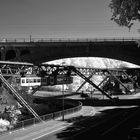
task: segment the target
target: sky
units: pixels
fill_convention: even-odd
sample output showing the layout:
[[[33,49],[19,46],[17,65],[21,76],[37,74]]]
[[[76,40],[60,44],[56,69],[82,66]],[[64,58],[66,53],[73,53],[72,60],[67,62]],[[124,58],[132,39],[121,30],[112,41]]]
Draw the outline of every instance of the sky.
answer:
[[[118,26],[117,24],[110,20],[112,12],[108,6],[111,0],[0,0],[0,38],[28,38],[31,34],[32,38],[95,38],[118,37],[139,37],[140,35],[137,30],[140,24],[139,23],[135,23],[130,32],[127,28],[123,28]]]

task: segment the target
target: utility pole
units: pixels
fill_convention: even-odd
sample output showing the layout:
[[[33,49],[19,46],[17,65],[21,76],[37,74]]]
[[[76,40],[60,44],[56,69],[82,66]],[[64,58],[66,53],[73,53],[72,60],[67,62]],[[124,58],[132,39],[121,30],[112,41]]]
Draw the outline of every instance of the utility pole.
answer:
[[[64,85],[62,83],[62,97],[63,95],[62,100],[62,121],[64,121]]]
[[[30,39],[29,37],[31,43],[32,39],[32,35],[30,33]]]
[[[64,84],[62,84],[62,121],[64,121]],[[65,62],[62,62],[62,66],[65,65]]]

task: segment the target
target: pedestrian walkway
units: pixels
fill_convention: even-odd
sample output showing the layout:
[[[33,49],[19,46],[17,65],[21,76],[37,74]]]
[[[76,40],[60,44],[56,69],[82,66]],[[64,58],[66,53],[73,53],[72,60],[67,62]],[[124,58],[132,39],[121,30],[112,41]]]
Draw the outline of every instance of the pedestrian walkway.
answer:
[[[51,120],[46,122],[44,122],[37,124],[24,128],[17,130],[13,132],[8,132],[10,133],[1,136],[0,139],[1,140],[36,140],[38,138],[42,137],[42,136],[51,134],[58,131],[62,130],[71,125],[73,124],[71,123],[66,122],[68,121],[62,121],[62,117],[60,117],[55,120]],[[64,117],[65,120],[68,119],[80,116],[93,116],[96,112],[94,108],[95,107],[87,106],[83,106],[81,110],[72,114],[66,115]]]

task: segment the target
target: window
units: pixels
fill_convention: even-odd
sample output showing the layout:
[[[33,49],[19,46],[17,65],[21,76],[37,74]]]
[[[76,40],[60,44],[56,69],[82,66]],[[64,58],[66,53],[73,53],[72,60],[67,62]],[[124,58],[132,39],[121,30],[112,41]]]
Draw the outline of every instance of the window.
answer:
[[[29,83],[29,79],[26,79],[26,83]]]
[[[25,83],[25,79],[22,79],[21,83]]]
[[[38,82],[37,81],[37,79],[34,79],[34,83]]]
[[[31,84],[33,81],[33,79],[32,79],[29,80]]]
[[[37,82],[41,82],[41,79],[37,79]]]

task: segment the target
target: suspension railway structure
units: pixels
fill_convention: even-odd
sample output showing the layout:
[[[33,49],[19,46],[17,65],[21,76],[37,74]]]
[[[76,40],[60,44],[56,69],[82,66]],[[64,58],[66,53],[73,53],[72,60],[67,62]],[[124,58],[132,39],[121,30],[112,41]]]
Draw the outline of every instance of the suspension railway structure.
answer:
[[[135,78],[132,77],[140,77],[140,69],[138,68],[134,68],[116,69],[112,69],[84,68],[80,67],[56,65],[46,64],[34,65],[30,63],[13,62],[9,61],[1,61],[0,64],[0,75],[1,83],[13,94],[20,104],[27,108],[30,113],[36,118],[40,121],[41,121],[41,119],[35,111],[31,108],[27,102],[14,88],[7,80],[10,77],[16,76],[18,79],[25,80],[32,78],[30,81],[33,84],[26,83],[26,86],[34,86],[34,85],[37,81],[33,79],[33,78],[36,79],[41,78],[40,80],[40,84],[35,85],[35,87],[36,87],[32,93],[33,94],[42,86],[41,79],[46,78],[50,80],[44,85],[49,86],[51,86],[59,84],[71,84],[73,81],[72,76],[78,75],[86,81],[78,88],[76,92],[78,92],[83,86],[86,82],[88,83],[98,90],[104,95],[111,100],[114,101],[114,99],[105,91],[104,90],[101,85],[105,85],[105,83],[107,83],[110,78],[113,78],[119,82],[125,89],[131,93],[131,91],[122,83],[118,77],[123,76],[127,77],[132,83],[140,82],[133,79]],[[100,75],[104,76],[104,78],[99,85],[96,85],[90,78],[94,75]],[[57,77],[61,77],[60,79]]]

